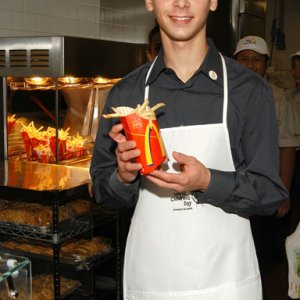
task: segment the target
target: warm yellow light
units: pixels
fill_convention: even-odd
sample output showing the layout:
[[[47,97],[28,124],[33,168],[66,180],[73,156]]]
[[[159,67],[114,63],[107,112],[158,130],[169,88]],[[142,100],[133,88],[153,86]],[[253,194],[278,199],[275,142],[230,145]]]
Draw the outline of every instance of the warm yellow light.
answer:
[[[110,79],[99,76],[94,78],[93,77],[93,82],[97,84],[106,84],[110,83],[111,80]]]
[[[65,84],[76,84],[80,82],[83,79],[79,77],[67,76],[65,77],[58,78],[58,81]]]
[[[37,86],[44,85],[49,83],[50,79],[49,77],[32,77],[28,78],[25,78],[25,82],[31,85],[35,85]]]

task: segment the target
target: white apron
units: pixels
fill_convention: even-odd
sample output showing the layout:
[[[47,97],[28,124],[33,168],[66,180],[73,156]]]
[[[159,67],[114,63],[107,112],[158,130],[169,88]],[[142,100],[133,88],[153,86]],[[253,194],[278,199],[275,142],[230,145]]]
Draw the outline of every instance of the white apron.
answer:
[[[193,196],[189,193],[175,193],[169,190],[162,190],[144,179],[132,221],[127,241],[124,266],[124,299],[129,300],[151,299],[160,300],[214,300],[218,299],[227,300],[262,300],[262,295],[260,277],[252,235],[248,219],[224,212],[223,210],[209,204],[197,204]],[[232,158],[227,123],[227,107],[228,99],[227,72],[224,59],[221,55],[223,68],[224,85],[223,118],[222,123],[161,129],[161,133],[170,160],[168,164],[170,172],[177,171],[173,169],[174,161],[171,154],[174,150],[195,157],[209,168],[225,171],[235,171]],[[148,98],[149,86],[145,92],[145,98]],[[152,69],[153,64],[148,73],[147,79]]]

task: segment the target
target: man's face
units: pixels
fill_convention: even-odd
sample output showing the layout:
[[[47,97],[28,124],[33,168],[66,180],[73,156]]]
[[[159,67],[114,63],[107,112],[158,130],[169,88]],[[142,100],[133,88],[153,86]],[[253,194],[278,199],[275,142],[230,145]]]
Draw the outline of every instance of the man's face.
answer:
[[[300,87],[300,57],[298,56],[297,55],[294,59],[293,57],[291,69],[291,73],[295,81],[296,85]]]
[[[264,77],[265,74],[267,69],[267,61],[265,55],[263,55],[252,50],[244,50],[239,52],[236,56],[236,60],[240,63],[244,65],[249,69],[250,69],[261,76]]]
[[[148,11],[153,11],[161,29],[162,39],[181,42],[182,41],[188,41],[201,34],[205,36],[206,21],[210,10],[214,11],[217,7],[217,0],[145,0],[146,7]]]

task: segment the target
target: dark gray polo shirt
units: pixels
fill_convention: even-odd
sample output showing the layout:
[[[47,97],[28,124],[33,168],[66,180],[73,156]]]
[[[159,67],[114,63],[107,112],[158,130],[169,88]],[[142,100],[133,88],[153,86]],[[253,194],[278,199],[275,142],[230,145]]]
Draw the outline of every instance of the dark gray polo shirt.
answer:
[[[274,103],[271,90],[264,80],[233,60],[225,57],[228,77],[228,107],[227,122],[233,159],[236,171],[230,172],[211,170],[211,181],[206,191],[194,193],[200,203],[209,203],[219,207],[228,212],[243,215],[269,215],[275,213],[282,200],[287,197],[287,193],[282,184],[279,175],[279,153]],[[221,60],[219,54],[212,40],[208,39],[209,50],[204,61],[198,71],[185,83],[178,78],[173,70],[165,67],[162,48],[147,83],[150,87],[149,92],[150,107],[160,102],[164,102],[167,106],[160,108],[157,112],[158,123],[161,128],[175,127],[179,126],[218,123],[222,123],[223,95],[223,76]],[[109,137],[108,133],[113,124],[118,123],[119,119],[106,119],[102,118],[95,144],[90,171],[96,200],[100,203],[117,207],[135,205],[138,198],[141,176],[133,184],[125,186],[119,182],[116,175],[117,164],[114,152],[116,145]],[[144,101],[145,81],[147,73],[150,67],[150,63],[146,63],[128,75],[121,81],[113,87],[107,99],[103,113],[112,113],[111,107],[124,106],[135,107]],[[218,78],[210,78],[210,71],[214,71]]]

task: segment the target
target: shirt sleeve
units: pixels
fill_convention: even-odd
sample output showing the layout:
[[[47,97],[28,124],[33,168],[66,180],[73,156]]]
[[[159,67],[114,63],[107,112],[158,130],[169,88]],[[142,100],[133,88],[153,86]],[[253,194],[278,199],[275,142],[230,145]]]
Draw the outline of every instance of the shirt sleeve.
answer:
[[[132,184],[125,185],[118,180],[117,175],[117,163],[115,154],[116,144],[108,135],[112,126],[118,122],[118,119],[107,119],[101,118],[97,135],[95,142],[90,169],[90,173],[93,185],[93,193],[97,202],[104,206],[116,208],[126,207],[130,207],[134,206],[137,200],[139,192],[140,180],[139,176]],[[111,113],[111,108],[110,99],[120,99],[120,94],[116,85],[110,92],[103,110],[103,114]]]
[[[271,89],[267,86],[262,84],[254,88],[247,103],[245,115],[238,117],[244,119],[242,133],[238,145],[230,146],[239,148],[236,155],[242,156],[241,163],[235,165],[236,172],[225,172],[218,170],[211,170],[211,181],[207,189],[202,193],[196,193],[197,202],[208,203],[217,206],[228,212],[245,216],[256,215],[270,215],[274,214],[281,203],[287,197],[287,193],[279,177],[279,151],[276,119],[275,114],[275,109]],[[228,115],[228,120],[233,116]],[[236,130],[233,125],[231,130]],[[232,148],[232,152],[236,151]]]

